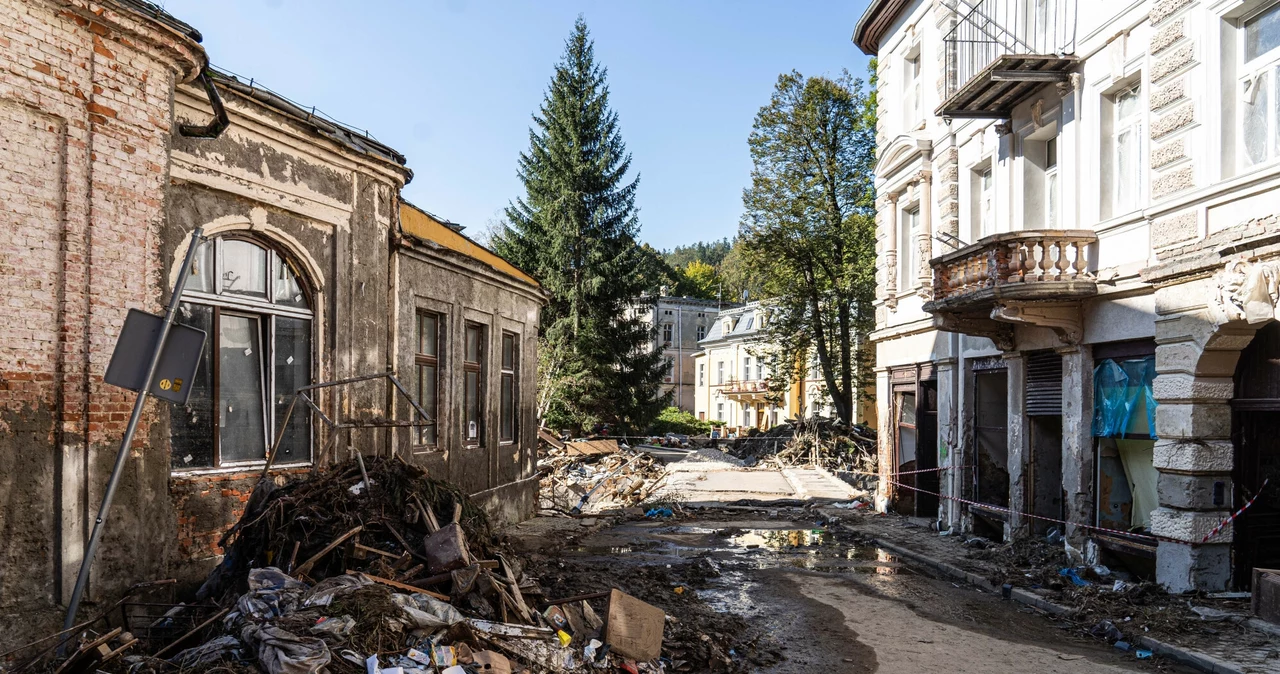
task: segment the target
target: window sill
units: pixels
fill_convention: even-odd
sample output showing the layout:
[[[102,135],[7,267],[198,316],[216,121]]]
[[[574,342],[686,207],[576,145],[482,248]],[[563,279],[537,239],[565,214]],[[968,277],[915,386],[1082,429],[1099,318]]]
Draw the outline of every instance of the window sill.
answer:
[[[178,478],[187,478],[243,472],[260,472],[265,465],[265,461],[245,463],[227,466],[185,469],[180,471],[171,471],[171,477]],[[288,463],[278,463],[273,465],[270,472],[280,472],[295,469],[313,467],[313,463],[308,461]]]

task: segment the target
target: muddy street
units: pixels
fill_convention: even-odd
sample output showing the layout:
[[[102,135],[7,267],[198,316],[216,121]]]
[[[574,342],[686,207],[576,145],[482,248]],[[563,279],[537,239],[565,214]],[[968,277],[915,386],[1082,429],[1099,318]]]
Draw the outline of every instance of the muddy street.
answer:
[[[1092,672],[1187,671],[1159,659],[1141,661],[1023,606],[968,586],[940,579],[877,548],[860,543],[856,533],[835,522],[822,527],[807,510],[795,509],[707,509],[677,521],[638,518],[603,527],[568,543],[553,555],[534,555],[535,571],[552,590],[570,595],[612,583],[665,609],[671,617],[667,631],[677,653],[689,648],[691,661],[708,657],[723,671],[778,673],[822,672],[860,674],[870,672]],[[698,671],[675,662],[674,671]]]

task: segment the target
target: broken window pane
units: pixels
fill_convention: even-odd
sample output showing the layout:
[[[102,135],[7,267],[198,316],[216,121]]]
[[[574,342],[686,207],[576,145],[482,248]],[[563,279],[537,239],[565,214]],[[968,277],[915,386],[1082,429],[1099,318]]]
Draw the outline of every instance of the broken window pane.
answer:
[[[216,289],[214,283],[215,269],[214,250],[216,244],[212,241],[204,241],[199,244],[191,266],[189,276],[184,287],[184,291],[193,291],[215,293]]]
[[[305,309],[309,308],[307,300],[302,290],[297,277],[287,262],[278,255],[272,255],[273,301],[277,304],[290,307]]]
[[[279,316],[274,318],[275,324],[273,359],[275,392],[274,397],[275,433],[279,432],[296,390],[310,384],[311,344],[311,321]],[[310,443],[311,439],[310,410],[303,402],[294,406],[276,455],[276,463],[285,463],[310,460]]]
[[[264,384],[260,325],[257,317],[221,313],[218,335],[219,446],[222,462],[264,459],[266,454],[265,427]]]
[[[223,240],[222,245],[222,293],[267,298],[267,251],[253,243],[237,240]]]
[[[1245,82],[1246,92],[1242,113],[1243,119],[1243,142],[1246,165],[1253,165],[1266,161],[1268,153],[1267,145],[1269,125],[1268,114],[1270,107],[1268,100],[1268,78],[1260,76]]]
[[[205,305],[181,303],[175,322],[206,331],[206,343],[193,379],[187,404],[183,406],[175,405],[170,406],[171,466],[175,471],[214,466],[214,411],[212,379],[213,308]]]

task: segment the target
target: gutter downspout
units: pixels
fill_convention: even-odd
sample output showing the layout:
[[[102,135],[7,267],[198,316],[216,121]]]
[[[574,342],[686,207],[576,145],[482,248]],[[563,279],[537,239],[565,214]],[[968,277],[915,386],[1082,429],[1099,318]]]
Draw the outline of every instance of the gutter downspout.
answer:
[[[205,125],[182,124],[179,129],[180,134],[185,137],[211,139],[218,138],[229,125],[229,119],[222,101],[213,83],[210,68],[206,65],[200,73],[197,79],[201,84],[208,98],[213,110],[213,119]]]

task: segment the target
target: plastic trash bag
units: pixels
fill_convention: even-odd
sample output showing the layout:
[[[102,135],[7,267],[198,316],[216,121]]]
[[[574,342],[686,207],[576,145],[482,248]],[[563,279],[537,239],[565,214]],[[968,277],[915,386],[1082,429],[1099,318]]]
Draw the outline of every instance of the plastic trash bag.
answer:
[[[309,588],[306,584],[291,577],[274,567],[265,567],[250,570],[248,579],[249,591],[240,597],[235,608],[240,615],[254,621],[261,621],[281,616],[298,609],[302,594]]]
[[[320,670],[329,664],[331,657],[328,647],[323,640],[313,637],[300,637],[278,627],[270,626],[261,627],[251,624],[244,627],[241,633],[241,639],[247,644],[256,645],[259,667],[269,674],[309,674]]]
[[[325,606],[330,605],[334,599],[345,595],[364,586],[369,585],[373,582],[359,575],[341,575],[324,579],[302,595],[302,607]]]
[[[399,605],[416,628],[431,629],[447,627],[462,621],[463,617],[454,607],[447,603],[423,594],[415,593],[410,595],[402,594],[392,594],[392,600]]]
[[[170,662],[182,669],[186,669],[218,662],[227,659],[243,660],[243,650],[240,640],[233,636],[223,636],[197,646],[183,650],[169,658]]]
[[[309,629],[312,634],[323,635],[327,635],[340,638],[346,637],[354,628],[356,623],[353,617],[346,615],[339,617],[331,617],[323,618]]]

